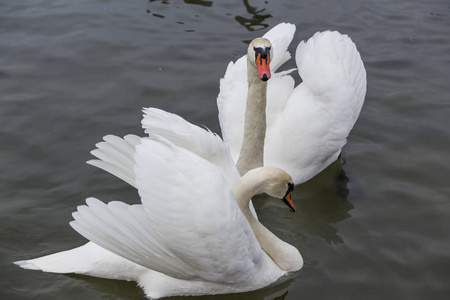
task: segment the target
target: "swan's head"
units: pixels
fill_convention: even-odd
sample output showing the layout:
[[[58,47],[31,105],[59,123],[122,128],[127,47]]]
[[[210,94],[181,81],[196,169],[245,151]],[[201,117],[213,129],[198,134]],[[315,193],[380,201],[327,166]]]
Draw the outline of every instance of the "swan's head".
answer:
[[[252,40],[248,48],[247,55],[248,59],[252,65],[254,65],[257,70],[257,75],[261,80],[266,81],[271,78],[270,67],[270,61],[272,60],[273,54],[272,46],[269,40],[265,38],[257,38]]]
[[[272,197],[280,199],[289,207],[292,212],[295,212],[295,207],[292,200],[292,193],[294,189],[294,185],[291,176],[282,170],[278,168],[272,167],[259,167],[261,168],[256,168],[249,171],[241,178],[243,179],[258,182],[255,186],[258,186],[256,190],[256,194],[265,193]]]
[[[292,212],[295,212],[295,207],[292,200],[292,193],[294,189],[294,185],[291,177],[286,173],[282,171],[283,174],[276,180],[267,186],[268,190],[265,192],[269,195],[280,199],[289,207]]]

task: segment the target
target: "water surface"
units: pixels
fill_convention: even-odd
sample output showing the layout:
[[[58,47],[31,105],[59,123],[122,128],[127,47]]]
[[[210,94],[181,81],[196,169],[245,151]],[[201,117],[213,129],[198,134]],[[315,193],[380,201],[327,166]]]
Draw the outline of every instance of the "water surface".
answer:
[[[447,299],[450,295],[450,192],[449,183],[450,159],[448,153],[450,142],[449,110],[450,86],[450,1],[443,1],[275,1],[182,1],[44,0],[29,1],[5,0],[0,6],[0,299],[141,299],[145,294],[133,283],[80,276],[51,274],[22,270],[11,262],[39,256],[81,245],[87,241],[70,228],[71,214],[90,195],[105,201],[119,200],[134,204],[139,201],[135,190],[110,175],[85,164],[95,144],[106,134],[143,134],[140,128],[141,108],[151,106],[179,114],[191,122],[205,125],[219,134],[216,101],[219,81],[229,61],[235,60],[245,52],[247,42],[282,21],[296,23],[297,31],[290,49],[293,53],[297,44],[317,31],[331,29],[348,34],[357,45],[368,72],[368,93],[360,117],[345,146],[342,159],[310,181],[296,187],[294,198],[298,212],[293,215],[280,204],[263,196],[255,202],[262,222],[280,237],[298,248],[305,259],[305,267],[286,283],[255,292],[202,298],[229,299]],[[285,68],[296,66],[292,61]]]

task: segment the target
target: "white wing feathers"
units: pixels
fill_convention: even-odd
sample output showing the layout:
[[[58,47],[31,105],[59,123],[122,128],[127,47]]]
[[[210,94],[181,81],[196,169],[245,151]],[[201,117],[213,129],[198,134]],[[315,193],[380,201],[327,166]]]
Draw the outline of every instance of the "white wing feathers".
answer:
[[[344,105],[349,108],[353,109],[352,114],[357,118],[363,104],[367,86],[365,69],[359,53],[356,48],[356,46],[348,36],[335,31],[316,32],[307,42],[301,42],[298,46],[296,52],[296,60],[298,69],[303,82],[316,96],[318,100],[322,99],[333,100],[337,106]]]
[[[265,164],[279,166],[291,175],[296,183],[302,182],[309,179],[336,160],[347,140],[347,136],[353,127],[358,117],[363,104],[366,91],[366,73],[361,59],[355,45],[348,36],[335,32],[326,31],[317,33],[306,42],[301,42],[296,51],[296,60],[299,72],[303,82],[295,88],[287,103],[283,112],[279,116],[280,121],[278,125],[268,129],[266,139],[266,149]]]
[[[136,183],[143,205],[129,205],[122,203],[112,202],[107,205],[91,198],[87,200],[88,206],[80,206],[74,214],[75,220],[71,224],[75,230],[100,246],[141,265],[176,278],[184,278],[210,280],[225,282],[236,280],[236,274],[245,278],[253,274],[255,266],[262,259],[264,255],[248,223],[237,206],[221,169],[189,151],[161,138],[157,140],[142,139],[140,144],[136,146],[135,161]]]
[[[172,143],[186,149],[221,168],[226,174],[225,178],[229,186],[233,186],[240,177],[240,176],[230,156],[229,149],[219,136],[213,133],[206,128],[202,128],[192,124],[179,116],[156,108],[147,108],[143,110],[144,114],[142,121],[142,125],[146,132],[151,138],[154,136],[160,136],[168,140]]]
[[[240,176],[230,156],[228,146],[222,141],[220,137],[208,130],[192,124],[177,115],[154,108],[147,108],[143,110],[144,114],[142,125],[149,137],[154,138],[160,135],[174,144],[189,150],[223,169],[226,174],[227,183],[233,186]],[[87,162],[87,163],[104,170],[112,174],[128,183],[134,187],[137,187],[135,182],[133,166],[134,166],[134,158],[135,146],[141,143],[141,139],[148,139],[129,134],[122,138],[112,135],[108,135],[104,137],[104,141],[96,144],[97,149],[92,150],[91,154],[98,158]]]
[[[296,49],[296,64],[303,82],[294,88],[294,79],[285,72],[274,73],[268,83],[266,116],[267,126],[265,142],[264,165],[280,167],[292,176],[296,185],[311,178],[337,159],[343,146],[361,111],[366,91],[366,72],[359,53],[350,38],[337,32],[326,31],[317,33],[306,42],[301,42]],[[229,64],[224,77],[220,82],[220,90],[217,100],[220,124],[224,141],[229,145],[233,159],[237,161],[242,143],[248,86],[247,87],[246,55],[237,61]],[[295,26],[290,24],[279,24],[265,35],[272,43],[275,52],[272,63],[278,67],[290,57],[287,49],[295,30]]]
[[[112,174],[128,183],[134,187],[136,187],[134,177],[133,167],[134,165],[134,147],[140,143],[140,137],[131,134],[125,136],[123,139],[113,135],[108,135],[103,138],[105,142],[100,142],[96,144],[97,149],[92,150],[90,153],[99,159],[89,160],[87,163],[104,170]]]
[[[88,206],[79,206],[77,212],[73,213],[74,220],[70,224],[75,230],[85,237],[103,248],[128,259],[140,265],[160,272],[164,272],[168,275],[185,274],[186,277],[195,275],[192,269],[168,251],[154,238],[155,233],[149,225],[147,216],[142,205],[129,205],[122,202],[111,202],[107,205],[93,197],[86,200]]]
[[[291,58],[291,56],[287,49],[291,42],[294,36],[296,29],[295,25],[287,23],[280,23],[267,32],[263,37],[267,38],[272,44],[277,46],[273,48],[273,57],[271,62],[270,67],[273,72],[277,71],[278,68]]]
[[[235,162],[237,162],[241,144],[243,139],[243,131],[246,106],[246,99],[248,90],[247,77],[247,60],[245,55],[236,61],[235,63],[231,62],[229,63],[224,76],[220,81],[220,89],[217,100],[219,115],[219,120],[223,139],[230,147],[232,156]]]
[[[325,158],[330,157],[335,153],[339,153],[341,148],[345,145],[347,137],[358,117],[363,104],[366,91],[366,72],[359,53],[355,45],[349,37],[338,32],[325,31],[317,33],[306,42],[301,42],[296,51],[296,59],[303,82],[295,89],[304,94],[303,88],[310,91],[312,95],[306,103],[311,102],[312,108],[315,101],[314,108],[309,110],[305,105],[301,106],[302,97],[292,97],[293,105],[297,105],[297,111],[302,110],[312,116],[322,121],[313,126],[322,126],[321,130],[312,131],[317,136],[323,136],[321,147]],[[292,123],[304,127],[304,123],[297,122]],[[306,115],[300,117],[309,118]],[[296,116],[292,118],[300,119]]]

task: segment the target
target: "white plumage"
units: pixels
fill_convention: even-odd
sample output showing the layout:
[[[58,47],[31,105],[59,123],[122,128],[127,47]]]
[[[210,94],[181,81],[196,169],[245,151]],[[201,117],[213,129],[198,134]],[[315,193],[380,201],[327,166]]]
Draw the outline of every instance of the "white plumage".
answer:
[[[76,273],[107,278],[137,281],[149,297],[156,298],[175,295],[196,295],[240,292],[259,289],[272,283],[288,272],[300,269],[304,263],[298,250],[277,238],[259,223],[249,211],[249,201],[252,194],[266,192],[282,199],[292,179],[281,170],[266,168],[256,169],[241,179],[229,152],[228,147],[217,135],[189,123],[178,116],[156,109],[147,109],[142,123],[150,137],[140,139],[130,134],[123,139],[113,136],[106,136],[92,153],[103,160],[89,162],[107,170],[137,187],[142,204],[130,205],[116,201],[106,204],[94,198],[88,198],[85,205],[79,206],[70,225],[77,231],[91,241],[84,246],[34,259],[16,262],[20,267],[57,273]],[[271,247],[263,251],[258,239],[264,240]],[[287,265],[290,269],[282,269],[277,265]],[[270,257],[271,251],[276,251],[277,255]]]
[[[281,168],[291,174],[292,178],[281,170],[265,167],[249,171],[241,179],[234,163],[238,157],[243,136],[243,128],[247,89],[246,57],[229,64],[218,95],[219,118],[226,144],[216,135],[189,123],[178,116],[156,109],[146,109],[142,124],[149,137],[143,138],[130,134],[122,138],[109,135],[91,153],[99,159],[88,162],[117,176],[138,189],[143,204],[131,205],[120,202],[103,203],[91,197],[74,214],[73,228],[92,241],[84,246],[39,258],[15,262],[23,268],[59,273],[75,273],[107,278],[137,281],[149,297],[156,298],[175,295],[196,295],[241,292],[259,289],[272,283],[288,272],[300,269],[304,262],[297,249],[277,238],[256,220],[250,201],[252,194],[265,192],[282,199],[293,177],[295,183],[303,182],[322,170],[337,158],[360,112],[366,90],[366,74],[358,52],[351,39],[336,32],[316,33],[307,43],[301,42],[296,51],[296,61],[303,83],[296,87],[289,71],[273,73],[268,85],[267,118],[264,164]],[[295,32],[294,25],[281,23],[265,35],[274,46],[271,67],[273,72],[291,57],[286,50]]]
[[[296,184],[307,181],[337,159],[359,115],[366,94],[366,74],[363,63],[355,45],[347,35],[343,35],[335,31],[318,32],[306,42],[301,42],[297,48],[295,58],[302,83],[295,87],[294,79],[289,74],[292,70],[278,73],[274,72],[290,57],[287,48],[295,32],[295,25],[280,23],[263,36],[272,43],[274,54],[271,64],[272,78],[268,80],[266,116],[267,127],[264,150],[264,165],[280,167],[292,176]],[[247,59],[245,55],[234,63],[230,61],[224,76],[220,82],[220,92],[217,99],[220,124],[224,141],[229,145],[233,160],[237,162],[241,148],[248,88],[247,79]]]

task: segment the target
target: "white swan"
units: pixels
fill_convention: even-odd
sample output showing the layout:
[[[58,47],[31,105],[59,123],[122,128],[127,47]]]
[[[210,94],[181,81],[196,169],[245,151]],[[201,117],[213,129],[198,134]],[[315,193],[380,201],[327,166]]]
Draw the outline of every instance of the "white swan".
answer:
[[[277,73],[273,73],[291,57],[287,50],[295,32],[295,25],[280,23],[263,36],[271,42],[273,54],[270,58],[271,77],[267,83],[266,131],[263,158],[265,166],[273,166],[281,168],[291,175],[296,184],[307,181],[337,159],[346,140],[358,117],[366,95],[366,72],[359,53],[350,38],[337,32],[318,32],[306,42],[302,42],[298,45],[295,57],[300,76],[303,82],[294,88],[294,79],[288,74],[293,70]],[[244,119],[247,123],[250,115],[256,116],[261,125],[260,112],[246,113],[250,101],[264,101],[250,94],[252,85],[257,74],[255,64],[255,53],[252,47],[248,47],[248,54],[235,62],[230,62],[224,76],[220,82],[220,90],[217,100],[220,124],[224,141],[229,144],[232,157],[236,163],[243,143],[244,129]],[[248,155],[249,159],[260,156],[256,149]],[[258,84],[257,89],[264,89],[265,84]],[[261,108],[260,103],[253,106]],[[256,162],[257,166],[262,164]]]
[[[293,187],[292,178],[280,169],[268,167],[257,168],[250,171],[241,178],[233,162],[226,144],[216,135],[191,124],[178,116],[154,109],[147,109],[143,122],[146,131],[151,131],[150,137],[141,139],[128,135],[125,139],[109,136],[96,152],[106,159],[99,164],[105,164],[138,189],[142,204],[130,205],[120,202],[105,204],[94,198],[87,199],[87,206],[79,206],[71,226],[91,241],[81,247],[35,259],[16,262],[20,267],[58,273],[76,273],[107,278],[137,281],[148,297],[155,298],[178,295],[195,295],[243,292],[261,288],[272,283],[288,272],[299,270],[303,265],[303,259],[296,248],[282,241],[257,221],[250,210],[249,201],[254,194],[263,193],[282,199],[294,211],[290,197]],[[135,169],[129,170],[130,158]],[[104,161],[109,159],[113,164]],[[169,129],[173,125],[176,130]]]

